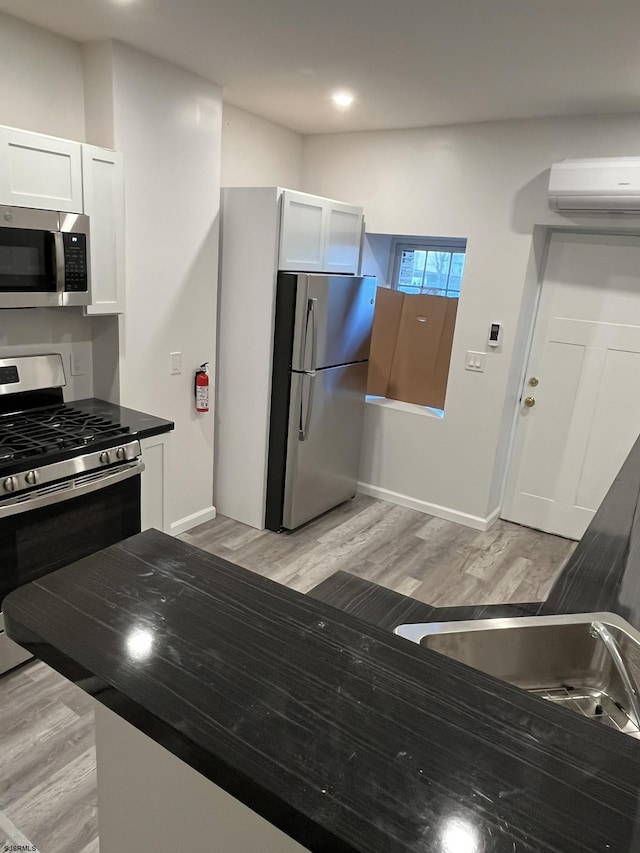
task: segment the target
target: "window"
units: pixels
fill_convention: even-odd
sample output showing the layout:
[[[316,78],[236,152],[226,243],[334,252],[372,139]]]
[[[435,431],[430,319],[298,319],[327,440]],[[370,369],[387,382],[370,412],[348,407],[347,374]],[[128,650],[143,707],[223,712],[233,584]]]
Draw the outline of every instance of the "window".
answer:
[[[465,260],[465,240],[437,244],[433,242],[395,242],[394,267],[391,284],[393,288],[406,293],[426,294],[456,298],[460,297],[460,292]]]
[[[367,398],[370,402],[443,418],[457,311],[465,263],[467,239],[454,237],[366,234],[363,272],[376,275],[386,283],[378,289],[370,354]]]

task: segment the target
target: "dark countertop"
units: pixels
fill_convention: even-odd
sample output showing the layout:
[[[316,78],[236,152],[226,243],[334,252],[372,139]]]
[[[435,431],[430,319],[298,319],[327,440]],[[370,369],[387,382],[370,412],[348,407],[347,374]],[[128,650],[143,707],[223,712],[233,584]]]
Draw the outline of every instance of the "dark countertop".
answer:
[[[118,422],[124,426],[128,426],[132,434],[141,439],[160,434],[173,430],[175,426],[174,422],[95,398],[85,398],[87,399],[70,401],[69,405],[86,413],[104,417]]]
[[[151,529],[10,593],[3,605],[9,635],[207,777],[312,850],[336,853],[473,853],[539,851],[637,853],[640,849],[640,745],[632,740],[407,641],[327,603],[296,592]],[[640,489],[640,450],[637,444],[546,605],[532,605],[538,610],[627,608],[618,613],[636,619],[636,508]],[[433,609],[389,592],[393,599],[393,623]],[[132,642],[140,631],[148,632],[151,653],[141,658]],[[369,589],[350,609],[365,611],[375,597]],[[495,615],[501,608],[457,608],[480,615]]]

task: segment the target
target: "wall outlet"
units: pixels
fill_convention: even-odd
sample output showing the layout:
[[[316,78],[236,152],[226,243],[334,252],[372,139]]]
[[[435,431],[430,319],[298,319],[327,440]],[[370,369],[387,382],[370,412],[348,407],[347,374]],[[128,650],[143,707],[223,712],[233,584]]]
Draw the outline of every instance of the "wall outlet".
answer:
[[[465,369],[474,372],[484,372],[486,352],[466,351]]]
[[[182,352],[171,352],[170,355],[170,374],[173,375],[182,374]]]

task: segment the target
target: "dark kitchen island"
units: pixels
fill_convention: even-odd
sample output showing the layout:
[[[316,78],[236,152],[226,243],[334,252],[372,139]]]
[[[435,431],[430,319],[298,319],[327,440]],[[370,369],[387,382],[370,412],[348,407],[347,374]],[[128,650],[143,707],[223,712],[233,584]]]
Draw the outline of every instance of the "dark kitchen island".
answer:
[[[544,605],[438,610],[342,574],[305,596],[156,531],[148,531],[25,586],[5,599],[4,611],[10,636],[92,695],[129,734],[156,747],[269,823],[261,851],[298,850],[370,853],[528,851],[636,853],[640,848],[640,744],[394,635],[388,628],[400,622],[613,609],[639,628],[640,586],[637,508],[640,485],[640,447],[637,443],[588,531]],[[128,778],[123,755],[120,787],[135,811],[136,798],[150,798],[168,780],[150,776],[146,792]],[[231,842],[202,837],[201,849],[224,853],[235,849]],[[100,786],[100,741],[98,757],[100,806],[109,809]],[[226,820],[243,821],[234,812]],[[269,835],[275,826],[284,836]]]

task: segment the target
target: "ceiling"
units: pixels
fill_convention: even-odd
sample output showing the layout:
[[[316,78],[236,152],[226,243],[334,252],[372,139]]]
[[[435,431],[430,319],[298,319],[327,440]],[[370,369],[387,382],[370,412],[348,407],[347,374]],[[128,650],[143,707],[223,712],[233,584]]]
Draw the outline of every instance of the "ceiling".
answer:
[[[183,66],[223,86],[226,101],[303,133],[333,132],[425,126],[524,117],[640,111],[640,3],[636,0],[54,0],[0,0],[0,10],[82,42],[115,38]],[[357,98],[350,110],[335,109],[329,96],[336,88],[351,90]]]

